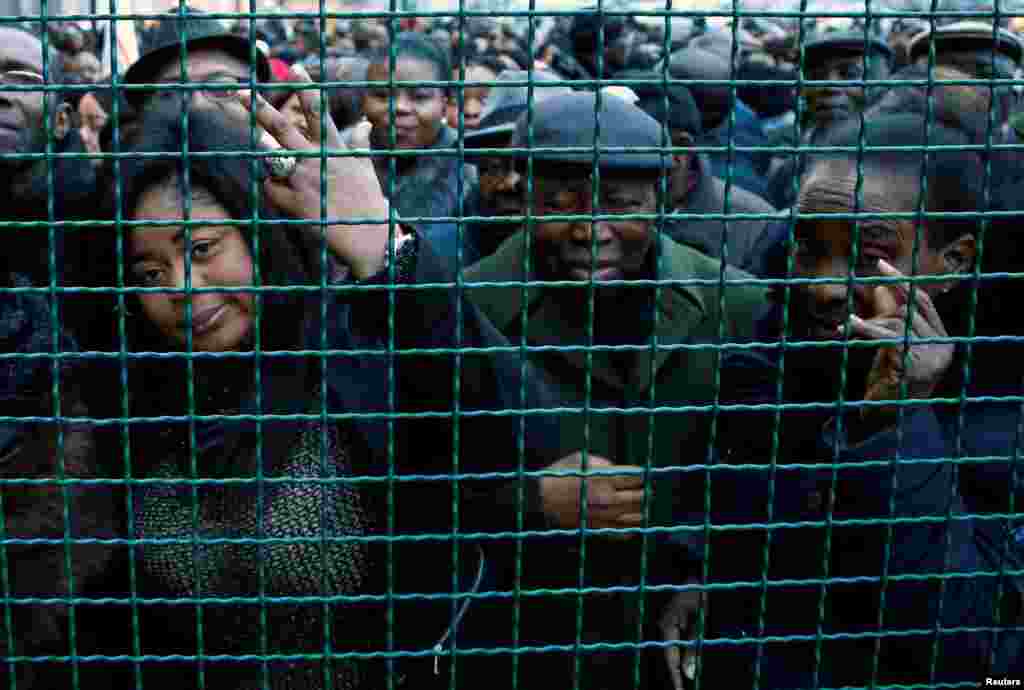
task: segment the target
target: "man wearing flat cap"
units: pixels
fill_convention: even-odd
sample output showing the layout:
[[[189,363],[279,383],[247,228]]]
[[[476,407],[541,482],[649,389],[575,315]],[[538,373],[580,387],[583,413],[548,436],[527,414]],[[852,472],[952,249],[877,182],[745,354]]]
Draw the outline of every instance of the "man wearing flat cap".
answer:
[[[807,104],[807,114],[811,127],[806,136],[806,143],[814,144],[830,126],[860,114],[867,99],[865,81],[885,79],[890,74],[893,51],[885,41],[869,33],[866,38],[864,31],[824,33],[809,40],[804,47],[804,78],[809,81],[848,82],[839,84],[806,85],[803,94]]]
[[[184,6],[180,14],[176,7],[160,20],[152,36],[150,48],[125,72],[123,83],[130,85],[155,84],[186,85],[192,83],[211,84],[208,88],[191,90],[173,89],[131,89],[126,91],[126,97],[133,109],[140,109],[154,98],[190,98],[194,107],[208,107],[237,102],[237,91],[252,80],[258,83],[271,81],[271,71],[267,57],[253,48],[247,38],[232,34],[217,19],[205,16],[201,11]],[[183,73],[181,58],[183,47],[186,54]],[[224,88],[217,88],[215,84],[224,84]]]
[[[1019,75],[1024,45],[1016,34],[990,23],[975,21],[961,21],[921,32],[912,39],[908,49],[911,61],[928,66],[934,47],[934,60],[931,64],[955,69],[971,79],[1015,79]],[[1017,102],[1012,86],[999,86],[993,89],[993,99],[995,124],[1004,136],[1011,136],[1015,133],[1016,137],[992,143],[1020,143],[1024,129],[1021,113],[1013,114]],[[988,92],[988,86],[980,85],[976,87]]]
[[[809,39],[804,46],[803,78],[812,82],[832,82],[804,85],[803,92],[806,108],[801,141],[803,145],[816,146],[830,128],[860,114],[865,107],[870,89],[866,84],[871,81],[887,79],[891,71],[893,52],[889,45],[876,34],[864,28],[850,31],[835,31],[823,30]],[[792,156],[774,169],[768,185],[767,200],[779,209],[789,208],[795,200],[796,189],[793,180],[801,174],[802,164]]]
[[[517,230],[521,223],[514,219],[523,216],[523,184],[525,179],[517,170],[512,157],[492,150],[507,148],[515,130],[516,120],[529,108],[531,95],[530,80],[539,85],[532,88],[532,103],[536,105],[547,98],[572,92],[568,87],[558,85],[559,77],[551,72],[537,71],[505,70],[498,76],[485,101],[478,128],[467,132],[464,138],[465,159],[477,166],[478,180],[467,191],[463,208],[465,215],[486,218],[480,221],[464,223],[462,234],[462,266],[468,266],[493,253],[501,243]]]
[[[669,190],[673,217],[662,224],[663,231],[676,242],[696,248],[708,255],[739,267],[746,259],[751,248],[776,210],[761,198],[736,184],[727,185],[723,180],[713,175],[706,155],[692,151],[701,133],[700,113],[688,88],[681,85],[665,86],[660,74],[653,72],[630,72],[625,75],[632,80],[644,80],[631,86],[639,97],[636,105],[665,127],[673,149],[690,149],[673,151]],[[764,218],[753,220],[726,220],[715,218],[688,217],[692,214],[727,214],[762,214]]]
[[[701,132],[696,141],[699,146],[724,147],[731,143],[737,147],[761,147],[769,144],[757,114],[727,84],[695,83],[686,86],[696,103],[700,116]],[[767,184],[765,180],[771,161],[770,155],[757,151],[734,149],[731,154],[719,151],[706,153],[713,174],[721,178],[730,175],[734,183],[755,194],[765,196]],[[730,67],[730,60],[691,42],[686,47],[671,54],[667,60],[668,72],[673,79],[702,82],[725,82],[740,77]],[[660,75],[660,67],[653,70]]]
[[[664,195],[673,163],[661,125],[634,104],[607,93],[578,92],[546,99],[518,119],[510,144],[520,174],[532,169],[532,184],[523,197],[530,217],[497,251],[466,271],[466,293],[513,342],[542,347],[528,357],[555,394],[560,407],[578,410],[560,417],[561,460],[547,469],[572,472],[585,468],[623,471],[625,476],[588,477],[588,527],[601,529],[703,524],[704,473],[687,470],[707,461],[719,351],[713,347],[676,347],[741,341],[749,337],[765,299],[762,289],[732,282],[749,276],[657,232],[657,215],[670,206]],[[647,584],[700,582],[703,547],[698,530],[640,536],[631,532],[588,537],[582,565],[579,536],[525,542],[523,588],[577,588],[582,566],[585,586],[637,588],[645,540],[649,550],[645,576]],[[580,677],[575,677],[571,655],[527,655],[519,658],[521,686],[631,688],[636,654],[643,658],[641,687],[682,689],[684,676],[693,676],[692,647],[665,646],[642,652],[632,648],[586,652],[580,659]],[[645,593],[634,592],[587,598],[582,629],[583,643],[638,643],[644,640],[679,640],[694,636],[701,598],[696,591]],[[576,639],[575,599],[555,596],[523,608],[520,644],[573,644]],[[539,500],[551,528],[574,530],[580,527],[580,477],[546,476],[540,481]],[[572,285],[522,288],[523,281],[573,281]],[[474,288],[481,281],[510,285]],[[621,410],[640,408],[651,413],[625,414]],[[565,456],[587,446],[587,456]],[[644,467],[660,471],[644,480]],[[672,281],[655,288],[650,281]]]
[[[1011,32],[988,23],[976,21],[962,21],[920,32],[911,41],[908,48],[911,63],[929,64],[931,47],[934,47],[934,64],[954,68],[976,79],[1011,79],[1015,77],[1021,61],[1024,47],[1018,37]]]

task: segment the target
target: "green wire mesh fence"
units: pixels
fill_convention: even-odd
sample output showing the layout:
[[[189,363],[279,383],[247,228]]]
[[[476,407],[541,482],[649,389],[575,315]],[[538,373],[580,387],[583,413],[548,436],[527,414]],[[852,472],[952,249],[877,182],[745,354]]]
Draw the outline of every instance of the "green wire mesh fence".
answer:
[[[1016,184],[1020,165],[1016,115],[1022,50],[1008,7],[809,6],[683,10],[670,6],[503,9],[339,11],[322,1],[310,11],[123,11],[115,1],[90,13],[58,12],[43,0],[38,12],[0,16],[0,161],[8,189],[0,360],[2,679],[9,688],[355,688],[450,687],[666,688],[983,687],[1024,683],[1024,524],[1017,501],[1022,413]],[[62,50],[79,40],[66,22],[90,22],[114,55],[127,21],[139,24],[143,56],[130,65],[114,57],[108,83],[74,83]],[[528,61],[511,75],[468,55],[481,34],[474,21],[514,20]],[[353,21],[365,72],[328,72],[332,37],[321,26]],[[297,22],[306,47],[274,53],[318,67],[272,73],[268,24]],[[70,112],[88,98],[104,104],[107,123],[87,151]],[[576,59],[538,64],[550,25],[576,39]],[[768,117],[743,101],[763,93],[787,103]],[[624,69],[644,26],[650,58]],[[509,111],[486,107],[504,90],[522,95]],[[331,118],[346,97],[357,117],[338,128]],[[772,71],[741,71],[769,54]],[[446,26],[435,36],[412,20]],[[470,110],[485,89],[483,118]]]

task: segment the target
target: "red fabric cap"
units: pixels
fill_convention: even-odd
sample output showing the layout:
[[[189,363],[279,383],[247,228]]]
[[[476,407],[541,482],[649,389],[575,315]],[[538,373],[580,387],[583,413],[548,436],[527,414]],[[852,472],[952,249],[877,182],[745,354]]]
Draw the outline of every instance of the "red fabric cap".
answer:
[[[271,69],[273,80],[277,82],[290,81],[291,72],[289,66],[282,60],[278,58],[271,58],[269,62]]]

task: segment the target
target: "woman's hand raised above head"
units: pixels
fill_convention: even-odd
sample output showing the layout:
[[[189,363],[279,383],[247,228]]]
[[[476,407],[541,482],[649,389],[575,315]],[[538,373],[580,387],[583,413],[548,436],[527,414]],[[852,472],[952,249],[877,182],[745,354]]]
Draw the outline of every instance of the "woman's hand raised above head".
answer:
[[[383,193],[371,160],[366,157],[336,155],[340,151],[369,148],[369,131],[357,133],[349,148],[345,145],[329,113],[321,113],[320,91],[310,89],[298,92],[306,119],[308,136],[289,122],[287,118],[262,97],[242,90],[239,97],[244,107],[252,108],[256,121],[269,135],[268,145],[284,150],[302,152],[322,152],[323,156],[281,159],[269,165],[273,172],[264,185],[267,195],[281,210],[297,218],[306,218],[317,223],[310,231],[319,234],[320,220],[326,221],[325,238],[330,249],[350,268],[358,280],[374,275],[384,267],[389,235],[389,204]],[[292,68],[307,83],[312,83],[303,68]]]

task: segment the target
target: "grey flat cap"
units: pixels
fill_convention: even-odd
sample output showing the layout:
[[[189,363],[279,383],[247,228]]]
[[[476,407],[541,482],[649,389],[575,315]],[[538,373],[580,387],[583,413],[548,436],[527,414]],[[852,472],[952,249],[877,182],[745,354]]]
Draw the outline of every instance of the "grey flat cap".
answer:
[[[464,137],[465,149],[503,147],[515,130],[516,122],[522,113],[526,111],[529,103],[530,86],[503,86],[498,82],[526,82],[530,80],[530,73],[523,70],[505,70],[499,74],[485,101],[479,127],[475,130],[467,131]],[[564,86],[542,86],[533,88],[533,102],[534,106],[546,99],[571,93],[571,88]],[[561,79],[552,72],[540,70],[532,73],[532,81],[539,84],[559,83]]]
[[[663,126],[634,104],[610,94],[600,94],[600,109],[596,108],[598,95],[592,92],[576,92],[547,99],[535,107],[532,120],[532,142],[527,137],[530,122],[525,114],[520,116],[509,146],[517,148],[592,148],[597,145],[599,153],[597,159],[599,167],[611,171],[634,172],[654,172],[672,167],[672,156],[654,151],[603,151],[608,147],[631,148],[652,148],[665,146]],[[565,151],[533,152],[534,163],[591,166],[595,162],[595,153],[591,150],[575,152]],[[525,150],[515,154],[516,159],[525,161],[529,156]]]
[[[1009,57],[1015,64],[1020,64],[1024,50],[1021,41],[1014,33],[1002,28],[995,28],[992,24],[975,21],[963,21],[936,28],[934,32],[927,30],[920,33],[911,39],[908,49],[909,58],[913,62],[928,55],[930,40],[934,42],[937,53],[947,50],[961,51],[983,49],[994,45],[997,52]]]
[[[866,52],[872,52],[880,55],[890,62],[894,56],[894,51],[885,41],[878,37],[870,34],[866,38],[863,31],[854,31],[845,32],[830,32],[811,37],[804,45],[804,57],[805,65],[812,64],[818,64],[830,57],[843,54],[852,55],[862,55]]]

